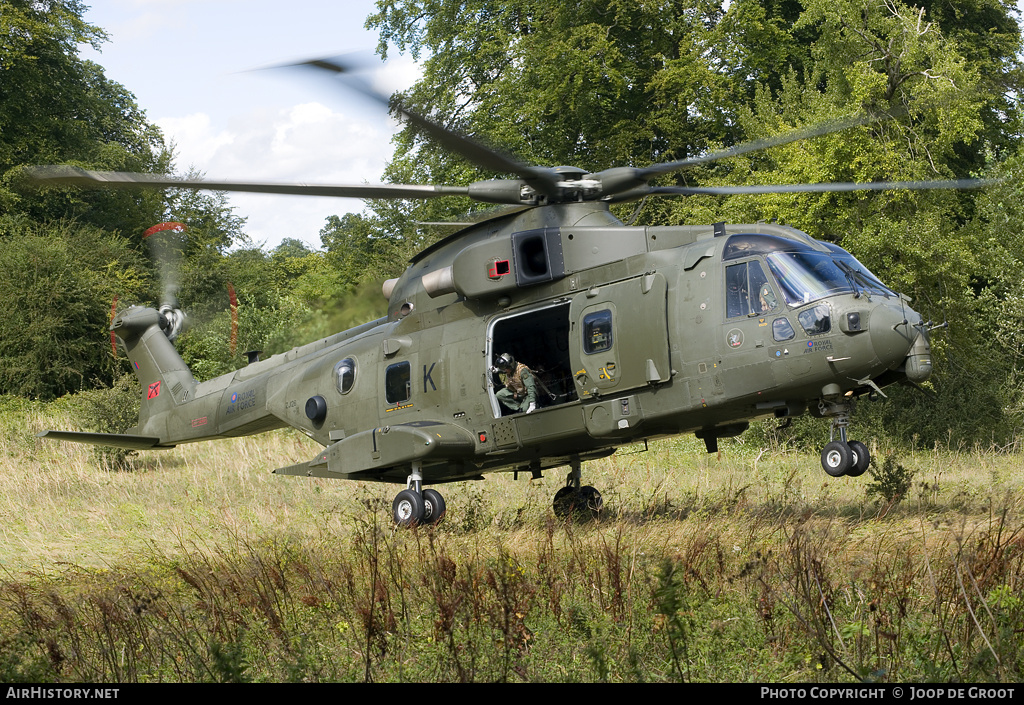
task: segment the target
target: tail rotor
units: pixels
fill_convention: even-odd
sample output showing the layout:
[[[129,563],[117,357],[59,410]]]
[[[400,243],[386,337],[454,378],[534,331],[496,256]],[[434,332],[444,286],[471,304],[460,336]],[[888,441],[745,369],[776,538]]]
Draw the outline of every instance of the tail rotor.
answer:
[[[178,279],[180,268],[180,250],[174,238],[168,236],[152,237],[157,234],[168,232],[178,234],[187,231],[187,226],[179,222],[165,222],[153,226],[146,230],[143,235],[149,245],[151,254],[159,269],[162,288],[160,305],[158,310],[161,316],[161,329],[172,343],[184,329],[187,322],[186,314],[181,310],[178,298],[179,287]]]
[[[161,287],[160,301],[157,308],[157,324],[172,344],[185,329],[193,324],[193,320],[181,308],[178,296],[180,289],[179,280],[184,242],[178,236],[188,230],[185,224],[178,222],[165,222],[148,228],[143,235],[158,269]],[[230,307],[230,332],[229,345],[231,358],[235,356],[237,348],[239,323],[238,298],[232,282],[228,281],[226,285]],[[114,295],[112,302],[110,318],[112,351],[114,359],[118,358],[118,337],[114,323],[118,316],[118,296]]]

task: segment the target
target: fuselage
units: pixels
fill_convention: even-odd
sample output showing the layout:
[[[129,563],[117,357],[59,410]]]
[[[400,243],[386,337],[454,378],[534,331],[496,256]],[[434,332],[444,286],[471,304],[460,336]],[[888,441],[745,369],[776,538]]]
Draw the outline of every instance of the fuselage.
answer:
[[[255,433],[285,426],[296,427],[326,447],[318,459],[285,469],[287,473],[405,482],[412,464],[417,463],[427,484],[467,479],[495,469],[538,472],[577,459],[599,457],[626,443],[688,432],[713,440],[741,432],[752,418],[814,412],[821,400],[857,396],[906,378],[920,383],[930,374],[929,351],[920,316],[846,252],[787,227],[768,225],[626,227],[599,202],[533,208],[472,226],[419,254],[402,277],[389,285],[388,317],[197,384],[149,332],[124,341],[143,381],[143,416],[135,434],[160,438],[160,446]],[[537,411],[511,415],[494,396],[501,383],[489,366],[504,352],[532,368],[541,386]]]

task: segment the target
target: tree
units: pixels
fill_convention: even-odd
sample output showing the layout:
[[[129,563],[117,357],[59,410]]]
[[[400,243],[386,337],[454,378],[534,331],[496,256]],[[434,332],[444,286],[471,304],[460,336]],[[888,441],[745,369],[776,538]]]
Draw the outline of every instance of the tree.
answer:
[[[91,168],[144,171],[166,171],[170,161],[158,129],[147,122],[128,91],[105,77],[100,67],[78,57],[78,45],[87,43],[97,48],[105,38],[104,32],[82,20],[84,6],[77,0],[0,0],[0,135],[0,213],[24,213],[38,221],[70,218],[129,234],[154,221],[162,209],[160,194],[108,191],[32,190],[21,184],[19,166],[65,162]]]
[[[188,236],[185,240],[184,256],[194,257],[207,250],[222,254],[235,245],[247,245],[247,239],[243,231],[247,218],[237,215],[228,203],[227,194],[223,192],[208,192],[185,189],[170,189],[166,191],[164,220],[184,223],[188,229]],[[185,174],[185,178],[191,180],[201,180],[205,174],[192,169]]]
[[[357,214],[346,214],[340,217],[330,215],[319,234],[329,267],[337,275],[337,289],[350,288],[364,279],[385,279],[400,273],[409,257],[415,254],[415,250],[388,236],[380,219]]]
[[[107,332],[113,296],[138,297],[147,285],[141,259],[125,239],[94,228],[67,222],[38,225],[24,217],[0,216],[0,270],[6,274],[0,280],[0,298],[7,304],[0,320],[0,393],[43,399],[49,399],[111,381],[115,366]]]
[[[906,180],[978,176],[993,167],[985,161],[1003,153],[1014,140],[1015,114],[997,132],[989,119],[995,102],[989,92],[993,67],[966,59],[963,42],[953,41],[923,8],[888,2],[807,0],[797,26],[813,26],[819,38],[810,46],[811,74],[786,78],[778,92],[760,91],[744,121],[749,136],[760,137],[856,110],[876,111],[894,116],[876,124],[743,159],[723,177],[733,183]],[[979,192],[915,191],[863,194],[808,194],[793,196],[738,197],[718,201],[716,218],[736,221],[775,218],[848,248],[896,289],[910,295],[926,319],[949,322],[950,329],[932,339],[936,372],[928,386],[938,394],[930,397],[900,388],[889,393],[893,401],[864,414],[880,430],[930,443],[1006,436],[1017,423],[1012,417],[1021,406],[1007,381],[1013,370],[1006,353],[993,347],[993,333],[977,283],[992,267],[974,220]],[[1019,74],[999,73],[1006,88],[1019,92]],[[676,217],[686,218],[695,202],[673,204]],[[1008,57],[994,57],[995,67],[1001,67]]]
[[[20,178],[20,166],[61,162],[96,169],[170,172],[172,157],[157,128],[149,123],[126,88],[107,79],[99,65],[80,59],[77,47],[86,42],[98,48],[106,35],[82,19],[84,7],[79,0],[0,0],[0,255],[7,277],[0,287],[13,308],[0,324],[0,392],[47,398],[111,382],[116,371],[107,331],[113,298],[123,305],[159,303],[163,297],[161,278],[171,270],[181,286],[181,303],[198,319],[229,311],[225,276],[217,276],[225,253],[235,243],[244,243],[244,219],[233,213],[222,194],[27,188]],[[187,223],[189,235],[163,248],[168,257],[155,257],[142,241],[147,227],[171,219]]]

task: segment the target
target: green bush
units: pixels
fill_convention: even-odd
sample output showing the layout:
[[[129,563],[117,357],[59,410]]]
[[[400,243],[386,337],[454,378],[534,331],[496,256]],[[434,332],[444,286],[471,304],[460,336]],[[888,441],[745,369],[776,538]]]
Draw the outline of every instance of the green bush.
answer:
[[[899,463],[894,453],[888,453],[885,458],[879,470],[875,457],[871,457],[869,472],[873,479],[867,486],[866,493],[868,497],[875,497],[877,502],[883,502],[889,506],[894,506],[904,499],[911,487],[915,471],[909,470]]]
[[[69,404],[78,424],[84,429],[92,432],[109,433],[124,433],[138,422],[141,397],[138,382],[133,375],[122,375],[116,379],[112,388],[92,390],[80,393],[69,399]],[[96,455],[98,460],[112,469],[122,470],[131,469],[131,460],[138,452],[130,450],[103,446],[96,446]]]

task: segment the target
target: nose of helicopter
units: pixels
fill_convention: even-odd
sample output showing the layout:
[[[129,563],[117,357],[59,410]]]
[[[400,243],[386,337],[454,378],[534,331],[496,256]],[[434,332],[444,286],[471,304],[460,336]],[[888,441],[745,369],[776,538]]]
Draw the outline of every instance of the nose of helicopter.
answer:
[[[871,311],[869,326],[872,347],[880,362],[890,369],[896,369],[902,366],[908,378],[917,383],[927,380],[931,373],[930,350],[927,333],[921,325],[922,319],[920,315],[906,306],[884,302],[879,304]]]

